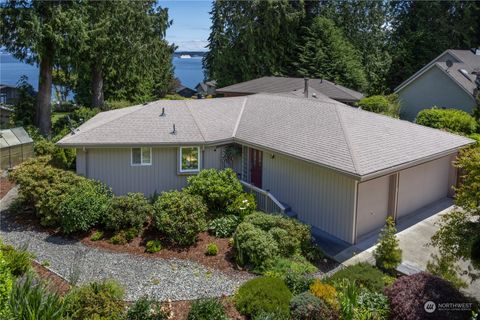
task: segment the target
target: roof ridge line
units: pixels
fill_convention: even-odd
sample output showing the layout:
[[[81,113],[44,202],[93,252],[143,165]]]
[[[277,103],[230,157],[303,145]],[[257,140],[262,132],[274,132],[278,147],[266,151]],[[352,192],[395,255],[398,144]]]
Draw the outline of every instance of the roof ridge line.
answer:
[[[113,119],[109,119],[108,121],[101,123],[88,129],[88,131],[90,131],[94,129],[96,129],[106,124],[111,122],[122,118],[126,116],[144,109],[144,108],[148,106],[149,103],[145,104],[147,105],[142,106],[138,109],[133,111],[131,111],[118,117]],[[108,112],[113,111],[136,107],[141,105],[135,105],[129,107],[116,109],[104,111],[99,112],[97,115]],[[76,134],[70,134],[70,135],[63,138],[60,140],[66,139],[68,139],[67,140],[75,135],[77,136],[82,134],[85,131],[81,131],[79,130],[74,133]],[[91,119],[87,120],[88,121]]]
[[[189,106],[186,101],[187,100],[180,100],[184,103],[188,110],[190,115],[192,118],[197,128],[201,135],[204,142],[208,141],[206,140],[201,128],[200,127],[198,123]]]
[[[339,121],[340,126],[342,130],[345,142],[347,145],[348,150],[351,157],[352,163],[356,174],[361,175],[361,174],[358,169],[358,165],[357,160],[352,151],[352,145],[349,140],[347,136],[347,131],[343,123],[343,120],[340,114],[339,115],[338,106],[334,104],[334,109]]]
[[[236,135],[241,119],[242,118],[245,106],[248,99],[248,94],[247,97],[246,95],[242,104],[241,111],[240,109],[239,115],[236,122],[232,136],[234,138]]]

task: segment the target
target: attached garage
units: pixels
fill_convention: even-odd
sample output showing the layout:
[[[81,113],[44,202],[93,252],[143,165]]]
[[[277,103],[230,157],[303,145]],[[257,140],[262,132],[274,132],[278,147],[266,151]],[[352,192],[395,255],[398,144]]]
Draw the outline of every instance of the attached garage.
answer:
[[[421,208],[443,199],[451,195],[452,187],[455,183],[456,179],[456,170],[453,165],[456,154],[453,154],[396,172],[392,174],[359,183],[357,193],[357,213],[356,228],[357,242],[369,235],[379,230],[385,224],[385,220],[389,215],[393,216],[397,220],[414,213]]]

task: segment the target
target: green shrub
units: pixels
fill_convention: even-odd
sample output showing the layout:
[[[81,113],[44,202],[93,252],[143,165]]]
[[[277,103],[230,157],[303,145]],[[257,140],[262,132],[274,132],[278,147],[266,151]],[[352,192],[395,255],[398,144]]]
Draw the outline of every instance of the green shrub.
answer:
[[[470,138],[476,141],[476,145],[479,146],[480,146],[480,133],[472,133],[474,134],[470,134],[469,137]],[[479,128],[480,128],[480,124],[476,127]]]
[[[207,207],[202,201],[201,197],[183,192],[174,191],[163,192],[158,200],[154,203],[154,219],[155,227],[166,236],[169,241],[174,244],[184,246],[195,243],[198,233],[205,230],[206,226],[205,216],[207,212]]]
[[[243,222],[238,226],[234,236],[235,257],[238,264],[242,266],[250,265],[251,267],[260,271],[265,269],[278,257],[279,251],[277,243],[269,233],[258,228],[252,224],[247,222]]]
[[[433,107],[435,108],[421,110],[417,115],[416,120],[417,124],[439,129],[444,129],[453,132],[467,134],[475,133],[477,127],[477,123],[474,117],[464,111],[456,109],[440,109]]]
[[[42,282],[33,279],[31,274],[27,274],[26,277],[18,279],[14,285],[9,300],[9,306],[13,319],[37,319],[62,320],[66,318],[66,306],[63,299],[58,294],[50,292]]]
[[[128,242],[125,230],[121,230],[110,238],[110,243],[117,245],[124,245],[128,243]]]
[[[388,217],[386,221],[386,225],[381,231],[379,238],[378,244],[373,253],[376,262],[376,266],[381,269],[385,271],[390,272],[394,270],[401,262],[402,256],[402,252],[399,246],[398,240],[396,236],[396,232],[395,223],[392,217]]]
[[[309,262],[302,256],[296,256],[292,258],[277,258],[268,269],[264,274],[271,277],[278,277],[284,279],[288,271],[292,271],[299,274],[306,274],[313,273],[318,271],[316,267]]]
[[[334,310],[338,310],[339,308],[339,304],[337,300],[337,292],[335,288],[331,285],[325,283],[318,279],[317,280],[316,278],[310,287],[310,292],[317,297],[323,300],[327,304]]]
[[[42,138],[34,142],[34,151],[36,156],[50,156],[51,158],[49,164],[57,168],[62,169],[69,169],[73,168],[73,164],[76,157],[76,153],[75,149],[68,148],[66,149],[58,147],[51,141]]]
[[[62,229],[64,233],[69,234],[75,232],[81,231],[85,232],[98,223],[101,217],[105,215],[109,208],[112,196],[110,190],[104,185],[98,182],[90,180],[84,180],[75,187],[72,191],[61,203],[59,207],[60,223]]]
[[[373,292],[366,290],[362,290],[358,298],[358,303],[359,307],[357,313],[363,315],[368,315],[368,319],[388,319],[389,313],[389,305],[387,297],[382,293],[377,292]]]
[[[210,243],[209,245],[208,243],[205,254],[209,256],[214,256],[218,254],[218,246],[214,243]]]
[[[91,235],[90,240],[94,241],[98,241],[102,239],[104,236],[104,232],[103,232],[99,230],[96,231]]]
[[[68,313],[72,320],[76,320],[105,318],[112,319],[121,319],[124,312],[124,289],[116,282],[112,280],[107,280],[100,282],[95,282],[75,288],[67,295],[66,300]]]
[[[300,243],[298,239],[294,235],[290,235],[287,230],[279,227],[274,227],[267,232],[274,238],[278,245],[279,249],[281,255],[287,257],[293,256],[296,253],[300,253]]]
[[[120,109],[123,108],[133,106],[135,103],[132,102],[127,100],[109,100],[104,104],[106,105],[105,109],[108,110]]]
[[[28,272],[31,268],[32,259],[35,257],[25,249],[27,248],[16,249],[11,245],[5,245],[0,242],[0,251],[7,266],[13,276],[18,277],[23,275]]]
[[[132,228],[140,230],[146,221],[147,217],[151,215],[152,211],[152,207],[145,196],[141,193],[128,193],[127,195],[115,197],[112,200],[110,208],[103,217],[103,223],[106,229],[116,231]]]
[[[431,260],[427,262],[426,271],[434,275],[438,276],[447,281],[451,283],[454,287],[458,289],[463,288],[467,288],[468,284],[459,276],[461,274],[461,270],[457,263],[457,259],[450,255],[440,255],[433,254]],[[474,261],[472,259],[472,264],[475,265]],[[478,242],[476,246],[480,245]]]
[[[161,304],[153,300],[151,300],[146,297],[142,297],[136,301],[133,305],[128,308],[126,319],[129,320],[165,320],[169,319],[170,314],[163,308],[162,308]]]
[[[362,109],[368,111],[391,116],[395,117],[399,117],[399,106],[398,97],[395,95],[384,96],[380,95],[376,95],[374,96],[366,97],[357,102],[357,106]]]
[[[77,175],[73,172],[61,170],[48,165],[51,158],[50,156],[33,158],[26,161],[17,167],[10,173],[9,178],[19,186],[19,193],[25,205],[33,207],[43,226],[59,226],[60,222],[59,207],[65,198],[67,198],[74,188],[86,179]]]
[[[188,315],[188,320],[228,320],[225,310],[224,306],[222,304],[218,299],[213,298],[211,299],[197,300],[192,303],[191,308]]]
[[[262,311],[258,312],[255,316],[252,317],[252,320],[290,320],[290,317],[287,315],[277,310],[277,311],[270,312]]]
[[[139,232],[136,228],[130,228],[125,230],[124,229],[125,235],[125,239],[126,237],[127,242],[131,242],[134,238],[138,236]]]
[[[385,285],[384,278],[384,274],[378,269],[366,263],[360,263],[348,266],[338,271],[329,278],[328,278],[327,282],[332,284],[341,281],[342,279],[346,279],[351,282],[355,281],[358,286],[377,292],[383,292]]]
[[[0,318],[7,318],[10,312],[8,304],[9,297],[12,290],[13,282],[13,276],[11,273],[7,263],[3,256],[1,249],[0,252]]]
[[[284,277],[284,281],[287,286],[294,295],[304,292],[309,291],[310,287],[313,283],[314,279],[312,276],[309,276],[304,273],[296,271],[290,269],[285,272]]]
[[[162,248],[161,243],[159,240],[148,240],[146,244],[146,252],[151,253],[155,253],[161,251]]]
[[[254,212],[257,208],[255,197],[253,194],[246,193],[242,193],[230,204],[227,207],[226,211],[228,213],[242,218]]]
[[[293,297],[290,303],[290,315],[292,320],[303,320],[326,319],[324,320],[333,319],[338,319],[338,316],[335,311],[330,308],[326,303],[309,292],[305,292],[297,295]]]
[[[288,288],[282,280],[277,278],[259,277],[248,281],[241,286],[235,295],[235,305],[240,313],[247,316],[254,316],[262,311],[276,313],[280,315],[288,316],[289,312],[289,303],[292,297],[292,295]]]
[[[76,128],[97,114],[100,110],[97,108],[92,108],[80,107],[72,112],[61,117],[54,123],[52,125],[52,135],[54,136],[54,140],[57,141],[63,137],[71,132],[70,128]]]
[[[216,212],[224,212],[233,201],[242,194],[242,186],[234,171],[230,169],[221,170],[211,169],[206,169],[195,175],[188,178],[188,186],[184,189],[188,193],[202,197],[208,207],[209,210]]]
[[[218,238],[223,238],[230,237],[235,231],[235,230],[241,221],[240,218],[234,215],[229,215],[221,217],[212,220],[208,225],[208,232]]]

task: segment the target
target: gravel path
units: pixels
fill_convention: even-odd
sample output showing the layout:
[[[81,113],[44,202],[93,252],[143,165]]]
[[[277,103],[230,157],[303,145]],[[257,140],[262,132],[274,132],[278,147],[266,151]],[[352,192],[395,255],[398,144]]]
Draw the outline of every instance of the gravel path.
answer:
[[[217,270],[213,270],[192,261],[175,259],[169,260],[144,257],[122,253],[115,253],[88,247],[77,241],[68,240],[42,232],[28,230],[23,226],[3,219],[0,212],[0,235],[4,243],[11,244],[17,247],[27,246],[27,250],[35,254],[38,262],[48,261],[50,268],[71,282],[84,283],[92,281],[110,278],[118,281],[126,288],[126,300],[133,301],[145,295],[158,300],[190,300],[205,297],[216,297],[233,294],[240,284],[251,277],[229,275]]]

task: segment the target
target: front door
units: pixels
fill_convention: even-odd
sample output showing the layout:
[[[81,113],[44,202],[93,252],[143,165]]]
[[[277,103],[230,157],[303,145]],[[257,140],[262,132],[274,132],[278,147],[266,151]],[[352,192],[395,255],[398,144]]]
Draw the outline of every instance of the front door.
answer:
[[[262,155],[263,155],[262,151],[256,149],[250,148],[250,161],[251,179],[251,183],[255,186],[259,188],[262,188]]]

